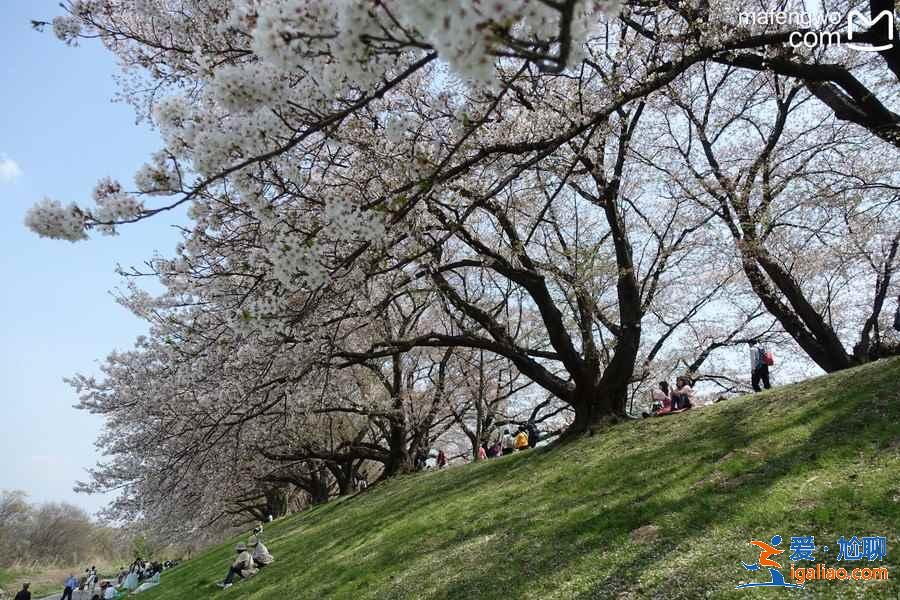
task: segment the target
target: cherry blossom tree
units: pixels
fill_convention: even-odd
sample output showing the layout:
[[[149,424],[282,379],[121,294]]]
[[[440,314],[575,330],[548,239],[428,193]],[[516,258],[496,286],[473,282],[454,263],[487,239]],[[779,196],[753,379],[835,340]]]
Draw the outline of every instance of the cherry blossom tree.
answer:
[[[134,190],[106,177],[97,182],[91,204],[42,199],[25,215],[28,227],[43,236],[78,242],[185,205],[189,221],[174,252],[120,272],[130,282],[118,299],[151,327],[132,350],[109,355],[100,378],[75,376],[81,407],[107,417],[98,445],[108,454],[82,489],[120,492],[110,514],[185,531],[287,511],[351,492],[354,476],[387,477],[413,468],[415,455],[442,439],[462,437],[474,450],[504,424],[546,419],[573,435],[622,416],[657,378],[685,373],[726,391],[744,384],[718,357],[752,338],[790,339],[826,371],[876,357],[888,349],[885,302],[897,295],[897,182],[893,162],[877,165],[870,157],[897,143],[896,86],[878,73],[898,70],[894,50],[863,58],[832,47],[803,51],[790,46],[791,28],[742,25],[737,2],[618,3],[589,0],[518,0],[505,2],[398,0],[182,0],[71,0],[52,24],[56,36],[73,45],[97,37],[123,65],[122,96],[161,133],[162,146],[135,175]],[[143,277],[158,280],[165,290],[154,297],[140,287]],[[874,44],[886,35],[880,28],[864,34]]]
[[[875,165],[868,159],[873,149],[872,137],[835,122],[834,117],[811,106],[813,96],[803,85],[776,75],[753,76],[728,68],[709,66],[698,76],[669,89],[669,100],[679,108],[683,121],[668,111],[663,114],[669,149],[678,162],[660,168],[681,185],[682,193],[707,209],[726,225],[751,287],[767,309],[798,344],[824,371],[834,371],[884,354],[880,332],[886,328],[885,300],[897,284],[891,279],[897,265],[900,224],[896,174],[891,162]],[[742,103],[736,106],[733,99],[742,91]],[[690,173],[690,178],[675,178],[676,173]]]

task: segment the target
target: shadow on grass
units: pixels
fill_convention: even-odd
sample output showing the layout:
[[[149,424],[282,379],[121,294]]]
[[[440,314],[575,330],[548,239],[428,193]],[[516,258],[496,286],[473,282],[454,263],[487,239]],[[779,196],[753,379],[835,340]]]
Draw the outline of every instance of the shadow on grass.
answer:
[[[830,532],[841,525],[841,513],[853,510],[856,496],[838,485],[824,493],[809,491],[821,504],[797,510],[797,493],[782,491],[794,482],[825,474],[838,481],[847,465],[859,464],[860,454],[886,448],[897,437],[900,412],[896,388],[900,362],[887,369],[866,369],[866,376],[849,390],[840,377],[813,381],[791,389],[728,402],[682,415],[620,425],[599,436],[549,451],[538,450],[455,469],[399,478],[351,501],[325,505],[279,523],[266,533],[277,562],[258,576],[222,594],[244,598],[660,598],[730,597],[738,580],[748,577],[737,561],[753,559],[749,538],[807,533],[787,529],[798,524],[815,524],[814,515]],[[210,554],[182,583],[197,599],[208,595],[213,580],[223,577],[231,546]],[[896,524],[896,509],[874,509],[887,492],[879,489],[853,523]],[[631,542],[631,531],[648,524],[659,526],[659,539],[643,545]],[[727,548],[706,548],[711,538],[720,542],[725,530]],[[876,408],[884,413],[877,419],[862,411]],[[897,598],[896,585],[880,597]],[[823,501],[838,508],[821,514]],[[155,598],[184,598],[161,591]],[[177,585],[182,575],[173,573],[172,584]],[[812,593],[816,597],[831,597],[825,591]]]

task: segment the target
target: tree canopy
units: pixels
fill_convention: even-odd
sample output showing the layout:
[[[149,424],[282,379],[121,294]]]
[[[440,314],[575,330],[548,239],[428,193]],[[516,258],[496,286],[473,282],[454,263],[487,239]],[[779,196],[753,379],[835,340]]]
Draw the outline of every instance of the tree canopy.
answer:
[[[162,146],[135,175],[133,190],[109,178],[100,179],[90,204],[44,199],[31,208],[25,223],[39,235],[73,241],[127,231],[127,225],[185,205],[190,219],[177,249],[121,272],[130,282],[119,301],[151,325],[132,351],[110,354],[100,377],[74,376],[81,407],[107,417],[107,430],[98,443],[109,456],[82,489],[123,491],[110,510],[117,516],[199,528],[226,518],[263,518],[350,491],[354,479],[401,473],[439,440],[473,456],[503,429],[537,421],[546,431],[575,435],[626,413],[659,379],[682,373],[718,392],[747,389],[742,344],[758,338],[778,345],[803,368],[834,371],[898,351],[890,306],[900,295],[894,274],[900,242],[898,179],[900,47],[865,53],[848,47],[844,33],[812,46],[796,45],[793,25],[748,17],[748,5],[727,0],[600,2],[585,0],[512,1],[331,0],[74,0],[51,22],[55,34],[70,45],[97,37],[122,64],[122,95],[159,130]],[[826,14],[893,12],[893,2],[826,2]],[[852,39],[874,46],[892,38],[883,19]],[[753,14],[804,9],[800,3],[761,2]],[[161,281],[166,292],[151,296],[138,285],[143,276]]]

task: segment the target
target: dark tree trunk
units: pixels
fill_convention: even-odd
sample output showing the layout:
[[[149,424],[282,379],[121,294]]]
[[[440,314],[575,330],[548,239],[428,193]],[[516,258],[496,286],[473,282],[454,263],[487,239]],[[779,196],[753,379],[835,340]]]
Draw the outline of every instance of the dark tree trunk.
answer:
[[[338,494],[341,496],[349,495],[353,490],[352,485],[354,470],[353,463],[353,459],[349,459],[338,462],[329,463],[328,468],[335,480],[338,488]]]
[[[312,505],[325,504],[330,498],[330,484],[326,469],[319,468],[310,477],[310,485],[307,490],[310,496],[310,501]]]
[[[406,427],[392,425],[390,430],[389,449],[389,455],[387,460],[384,465],[383,477],[390,477],[394,475],[413,471],[413,461],[406,445]]]

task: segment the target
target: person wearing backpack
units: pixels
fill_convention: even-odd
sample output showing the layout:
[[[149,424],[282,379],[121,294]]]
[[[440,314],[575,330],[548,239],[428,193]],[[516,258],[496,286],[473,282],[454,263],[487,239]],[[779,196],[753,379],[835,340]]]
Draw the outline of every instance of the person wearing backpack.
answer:
[[[760,382],[767,389],[771,389],[769,373],[769,365],[774,362],[771,357],[771,353],[768,352],[765,347],[756,340],[751,340],[750,345],[751,373],[751,378],[752,386],[755,392],[761,392]]]

